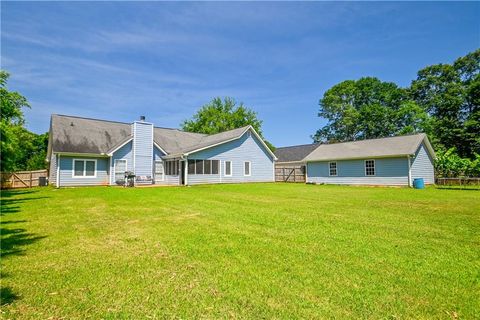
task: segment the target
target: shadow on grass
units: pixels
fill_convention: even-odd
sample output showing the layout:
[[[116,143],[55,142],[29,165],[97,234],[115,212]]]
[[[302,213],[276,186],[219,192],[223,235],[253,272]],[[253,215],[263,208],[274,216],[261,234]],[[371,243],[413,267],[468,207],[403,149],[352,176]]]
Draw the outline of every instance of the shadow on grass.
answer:
[[[454,186],[447,187],[449,186],[443,187],[438,187],[437,185],[436,189],[443,190],[450,190],[467,191],[480,191],[480,187],[452,187]]]
[[[14,220],[4,220],[5,216],[21,213],[22,209],[20,205],[25,202],[30,201],[35,201],[48,198],[49,197],[40,197],[30,196],[39,191],[33,190],[1,190],[0,215],[0,260],[14,256],[20,256],[25,255],[26,251],[25,247],[47,237],[45,236],[40,236],[30,232],[23,228],[21,228],[21,224],[29,221],[20,219]],[[2,306],[12,303],[20,297],[14,293],[11,287],[2,286],[0,288],[0,303]],[[5,279],[5,274],[2,273],[1,277]]]
[[[0,305],[2,306],[10,304],[19,298],[18,295],[15,294],[10,287],[2,287],[0,290]]]

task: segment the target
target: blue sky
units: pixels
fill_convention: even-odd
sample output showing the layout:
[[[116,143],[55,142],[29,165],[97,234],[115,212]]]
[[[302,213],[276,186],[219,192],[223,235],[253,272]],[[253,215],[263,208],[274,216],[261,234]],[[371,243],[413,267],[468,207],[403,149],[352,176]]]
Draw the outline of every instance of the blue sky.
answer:
[[[37,133],[48,131],[50,114],[57,113],[129,122],[143,115],[158,126],[178,127],[181,121],[192,116],[198,108],[217,96],[230,96],[254,109],[263,121],[264,136],[276,146],[310,143],[312,134],[326,122],[317,116],[318,101],[327,89],[343,80],[371,76],[406,86],[415,78],[417,70],[430,64],[451,62],[456,58],[480,47],[480,2],[459,3],[331,2],[267,3],[237,2],[139,2],[76,2],[72,3],[38,2],[1,2],[1,67],[11,73],[9,88],[21,92],[31,103],[32,109],[25,112],[29,129]]]

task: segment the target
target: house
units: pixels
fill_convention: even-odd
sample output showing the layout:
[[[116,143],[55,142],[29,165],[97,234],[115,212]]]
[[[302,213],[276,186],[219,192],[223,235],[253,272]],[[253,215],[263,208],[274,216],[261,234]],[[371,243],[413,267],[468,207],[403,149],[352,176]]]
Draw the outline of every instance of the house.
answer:
[[[176,129],[155,127],[152,123],[146,122],[144,117],[131,123],[127,123],[62,115],[51,115],[47,160],[50,162],[49,179],[50,183],[57,186],[115,185],[123,183],[126,170],[135,173],[135,185],[187,185],[213,183],[274,182],[274,163],[276,158],[255,130],[249,126],[210,135],[186,132]]]
[[[382,185],[400,185],[411,186],[414,178],[423,178],[426,184],[434,184],[434,167],[433,162],[436,155],[426,135],[420,134],[374,139],[341,143],[321,144],[303,159],[306,164],[306,183],[345,184]]]

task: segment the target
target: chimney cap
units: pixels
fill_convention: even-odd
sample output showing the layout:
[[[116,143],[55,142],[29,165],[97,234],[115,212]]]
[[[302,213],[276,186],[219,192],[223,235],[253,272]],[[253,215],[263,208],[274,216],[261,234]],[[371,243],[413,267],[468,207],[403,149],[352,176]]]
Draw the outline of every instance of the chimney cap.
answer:
[[[146,119],[144,115],[141,115],[140,117],[140,121],[145,121],[145,119]]]

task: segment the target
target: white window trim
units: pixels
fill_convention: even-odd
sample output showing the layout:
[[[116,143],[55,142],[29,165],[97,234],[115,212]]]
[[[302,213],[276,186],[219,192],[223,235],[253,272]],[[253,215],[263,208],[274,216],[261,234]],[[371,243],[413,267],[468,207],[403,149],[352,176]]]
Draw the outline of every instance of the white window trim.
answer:
[[[244,170],[244,176],[251,176],[251,170],[252,172],[251,167],[251,161],[244,161],[243,172]],[[245,165],[247,162],[249,165],[249,174],[246,174]]]
[[[337,161],[332,161],[328,163],[329,176],[338,176],[338,165]],[[331,163],[335,163],[335,173],[337,174],[333,175],[331,173],[331,169],[330,165]]]
[[[368,159],[364,161],[364,166],[365,176],[370,177],[376,176],[376,164],[375,159]],[[374,173],[373,175],[369,174],[367,174],[367,167],[366,165],[367,161],[373,161],[373,165]]]
[[[228,160],[225,160],[224,163],[224,176],[229,177],[231,177],[233,173],[233,162]],[[227,162],[231,163],[230,164],[230,174],[226,174],[227,170],[226,171],[227,166]]]
[[[97,159],[74,159],[76,158],[72,159],[72,178],[82,178],[80,179],[88,178],[96,178],[97,176]],[[83,161],[84,163],[84,169],[83,174],[85,175],[79,176],[75,175],[75,161]],[[94,163],[94,175],[92,176],[86,176],[86,162],[89,161],[93,161]]]
[[[165,178],[165,168],[164,161],[162,160],[154,160],[154,182],[155,180],[162,181],[166,181],[164,180]],[[162,167],[163,171],[161,179],[157,179],[157,175],[156,170],[157,162],[161,162],[162,163]]]

